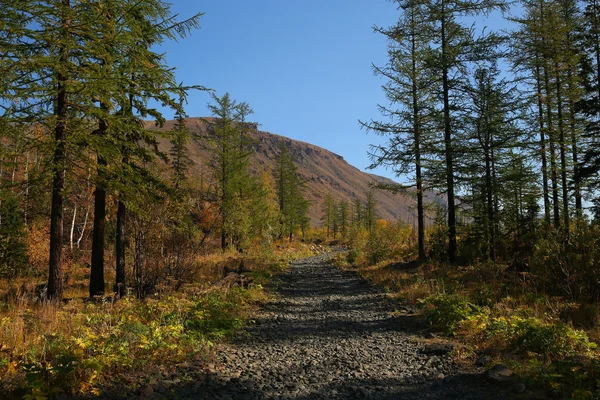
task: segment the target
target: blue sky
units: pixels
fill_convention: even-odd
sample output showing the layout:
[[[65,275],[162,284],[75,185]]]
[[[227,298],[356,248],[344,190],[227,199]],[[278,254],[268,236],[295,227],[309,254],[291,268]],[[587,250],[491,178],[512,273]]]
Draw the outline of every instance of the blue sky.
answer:
[[[201,28],[185,39],[164,44],[160,50],[167,52],[168,63],[176,68],[177,79],[185,84],[198,84],[214,89],[219,95],[228,92],[237,100],[248,102],[255,112],[252,119],[261,124],[261,129],[320,146],[341,155],[351,164],[363,170],[370,164],[367,154],[369,144],[380,143],[384,140],[361,129],[357,120],[379,119],[377,104],[386,102],[381,89],[384,82],[372,74],[371,63],[382,66],[386,60],[386,43],[384,38],[372,32],[373,25],[388,26],[396,21],[398,14],[394,4],[385,0],[225,0],[203,2],[188,0],[173,0],[173,11],[184,19],[200,11],[205,13],[201,20]],[[191,93],[186,111],[189,116],[209,116],[206,106],[210,99],[207,93]],[[393,173],[384,169],[370,171],[393,178]],[[500,19],[496,16],[485,25],[502,25]]]

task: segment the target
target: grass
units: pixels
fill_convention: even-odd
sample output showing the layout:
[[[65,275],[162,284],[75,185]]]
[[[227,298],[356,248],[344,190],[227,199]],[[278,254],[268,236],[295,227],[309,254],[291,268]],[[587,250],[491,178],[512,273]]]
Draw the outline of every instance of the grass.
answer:
[[[225,339],[244,326],[256,304],[268,300],[263,286],[285,269],[291,259],[311,255],[308,246],[296,245],[269,248],[257,248],[245,255],[245,266],[253,271],[249,273],[254,279],[254,284],[245,289],[236,287],[225,291],[207,290],[211,283],[222,277],[224,268],[230,265],[239,266],[239,255],[232,251],[199,257],[196,263],[195,280],[179,286],[178,290],[165,282],[154,294],[142,301],[130,296],[115,302],[109,298],[96,302],[82,301],[86,294],[86,269],[72,265],[70,280],[66,295],[71,301],[59,304],[35,301],[31,293],[37,281],[23,278],[12,282],[1,281],[0,293],[6,301],[0,302],[0,393],[14,398],[43,399],[59,394],[95,394],[104,385],[134,378],[134,361],[136,370],[152,373],[167,364],[174,364],[192,360],[207,360],[215,343]],[[119,382],[132,386],[136,382]]]
[[[528,274],[509,272],[506,265],[481,262],[473,265],[453,266],[437,262],[428,262],[420,266],[413,262],[408,262],[401,256],[370,264],[367,257],[357,257],[356,251],[347,257],[338,257],[337,264],[343,267],[355,269],[368,280],[387,289],[391,296],[402,299],[419,306],[423,315],[433,328],[462,343],[460,355],[462,361],[471,363],[480,355],[486,355],[489,367],[496,363],[504,363],[524,377],[531,386],[545,390],[556,398],[590,399],[598,395],[600,388],[600,354],[595,343],[599,338],[598,305],[569,302],[560,296],[550,296],[536,288]],[[347,262],[349,258],[359,261],[354,263]]]

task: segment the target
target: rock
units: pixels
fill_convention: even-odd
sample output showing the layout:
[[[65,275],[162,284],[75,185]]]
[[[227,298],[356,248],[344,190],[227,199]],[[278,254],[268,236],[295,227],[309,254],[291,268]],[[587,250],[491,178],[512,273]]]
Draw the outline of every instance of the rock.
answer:
[[[408,398],[416,400],[453,398],[466,399],[506,400],[514,397],[523,388],[509,369],[496,367],[486,372],[487,380],[462,369],[452,359],[453,344],[439,339],[427,340],[424,336],[424,325],[408,316],[398,314],[412,310],[387,297],[384,291],[372,286],[355,272],[342,271],[328,264],[329,254],[292,263],[288,271],[278,277],[277,287],[278,293],[256,310],[252,318],[257,322],[233,337],[230,342],[218,343],[208,359],[180,364],[178,374],[169,377],[171,381],[159,381],[137,392],[138,398],[175,398],[184,400],[253,399],[383,399]],[[515,379],[505,386],[490,385],[487,381]],[[132,398],[131,393],[123,393],[123,398]],[[489,363],[480,360],[481,366]]]
[[[142,390],[142,395],[145,397],[150,397],[154,392],[154,388],[150,385],[147,386],[147,387]]]
[[[487,356],[481,355],[476,359],[475,364],[476,366],[480,366],[482,367],[488,364],[489,362],[489,360]]]
[[[421,351],[421,353],[426,355],[443,356],[448,354],[454,349],[454,345],[450,343],[434,343],[425,346]]]
[[[511,392],[516,393],[514,394],[519,394],[523,393],[526,389],[525,385],[522,383],[517,383],[511,386]]]
[[[517,378],[512,370],[501,364],[497,364],[484,372],[484,377],[489,381],[496,384],[514,384],[517,380]]]

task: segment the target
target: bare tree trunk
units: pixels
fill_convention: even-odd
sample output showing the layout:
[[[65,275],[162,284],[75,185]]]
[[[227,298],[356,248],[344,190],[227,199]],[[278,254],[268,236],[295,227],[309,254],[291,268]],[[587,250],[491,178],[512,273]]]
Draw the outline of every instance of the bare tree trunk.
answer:
[[[77,211],[77,206],[78,205],[74,204],[73,211],[73,215],[70,232],[70,249],[73,250],[74,238],[74,233],[76,221]]]
[[[27,152],[26,155],[25,170],[24,174],[25,184],[25,199],[24,214],[23,219],[24,217],[24,224],[26,228],[28,224],[28,214],[27,214],[29,202],[29,152]]]
[[[548,75],[547,66],[544,66],[544,79],[546,99],[546,105],[547,121],[549,142],[550,160],[550,176],[552,188],[553,210],[554,227],[558,229],[561,225],[560,218],[559,203],[558,184],[556,158],[555,143],[555,135],[553,125],[552,107],[550,95],[549,77]]]
[[[84,236],[87,225],[89,214],[90,206],[89,202],[86,208],[86,211],[82,228],[78,239],[76,244],[78,249],[80,248],[80,244]]]
[[[557,61],[555,64],[556,74],[556,83],[555,81],[557,100],[557,112],[559,135],[559,148],[560,154],[561,174],[563,217],[564,231],[567,236],[569,235],[569,204],[567,180],[566,151],[566,147],[564,131],[564,125],[562,105],[562,91],[559,65]]]
[[[424,218],[422,172],[421,169],[421,154],[420,141],[421,137],[420,116],[420,111],[418,101],[417,74],[416,55],[417,50],[415,37],[417,33],[415,27],[415,18],[414,13],[411,9],[411,56],[412,60],[411,71],[412,75],[411,79],[412,87],[412,103],[414,143],[416,183],[417,193],[417,218],[418,256],[419,263],[426,259],[425,248]]]
[[[105,291],[104,268],[105,227],[106,221],[106,191],[105,187],[106,183],[105,168],[107,163],[99,154],[98,159],[98,167],[96,187],[94,197],[94,223],[92,241],[91,266],[89,286],[89,293],[91,298],[95,296],[103,296]],[[97,135],[101,137],[106,135],[108,128],[104,120],[100,120]],[[101,108],[105,109],[104,105],[101,104]]]
[[[99,183],[95,190],[94,213],[94,221],[92,245],[91,268],[90,274],[89,291],[90,297],[99,296],[104,295],[104,245],[106,214],[106,191]]]
[[[540,147],[542,166],[541,166],[543,189],[544,219],[548,227],[551,225],[551,216],[549,194],[548,179],[547,154],[545,136],[545,126],[541,82],[540,68],[536,62],[535,72],[536,76],[537,88],[538,117],[540,137]]]
[[[2,186],[3,180],[2,182],[3,174],[3,159],[0,159],[0,192],[1,192],[3,185]],[[0,212],[0,226],[2,226],[2,213]],[[0,196],[0,210],[1,210],[2,203],[2,199]]]

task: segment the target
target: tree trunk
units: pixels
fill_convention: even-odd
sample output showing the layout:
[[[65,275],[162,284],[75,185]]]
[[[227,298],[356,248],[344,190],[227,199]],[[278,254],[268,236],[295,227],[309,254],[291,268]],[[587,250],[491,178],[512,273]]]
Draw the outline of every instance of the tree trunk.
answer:
[[[550,176],[552,188],[553,210],[553,218],[555,228],[560,228],[560,223],[559,202],[556,163],[555,140],[555,135],[553,127],[552,109],[550,85],[549,80],[548,51],[542,37],[542,44],[544,45],[542,49],[543,67],[542,65],[543,73],[547,119],[547,133],[549,141],[550,161]],[[543,27],[545,23],[544,14],[545,2],[542,0],[540,2],[540,25]]]
[[[61,300],[63,293],[62,248],[63,244],[63,207],[65,180],[64,172],[66,157],[66,121],[68,108],[67,99],[66,82],[68,78],[61,72],[57,72],[57,96],[54,114],[57,118],[57,123],[54,130],[54,139],[55,145],[52,162],[52,171],[53,175],[51,209],[50,228],[49,269],[47,291],[47,298],[55,300]],[[60,55],[59,63],[63,65],[68,62],[68,55],[66,49],[60,47],[59,51]],[[66,31],[70,28],[70,19],[63,14],[62,26],[65,30],[65,36],[69,35]],[[70,0],[62,0],[63,7],[70,8]]]
[[[71,251],[73,249],[74,239],[74,233],[76,221],[77,213],[77,206],[78,205],[74,204],[73,209],[73,215],[70,232],[70,247]]]
[[[446,21],[444,2],[442,2],[441,35],[442,65],[443,112],[444,118],[444,136],[445,150],[448,206],[448,259],[453,264],[456,260],[457,243],[456,232],[456,216],[454,186],[453,153],[452,133],[451,131],[450,110],[448,69],[447,60],[447,54]]]
[[[94,222],[92,244],[91,266],[89,288],[90,297],[99,296],[104,296],[104,255],[105,233],[106,211],[106,192],[101,183],[98,183],[95,190],[94,209]],[[99,165],[103,164],[99,159]]]
[[[574,174],[573,173],[574,186],[575,204],[576,214],[578,218],[583,217],[582,198],[581,194],[580,179],[578,173],[578,168],[579,162],[578,157],[578,138],[576,126],[575,108],[573,96],[569,95],[569,124],[572,153],[572,159]],[[568,75],[568,88],[571,95],[574,92],[572,72],[569,68]]]
[[[82,228],[78,239],[76,244],[78,249],[80,248],[80,244],[84,236],[87,225],[88,219],[89,217],[90,205],[89,202],[86,208],[86,211]]]
[[[557,111],[559,138],[559,143],[561,171],[561,175],[563,210],[563,221],[565,234],[568,236],[569,232],[569,206],[566,163],[566,147],[564,131],[564,125],[562,105],[562,92],[559,65],[557,61],[555,64],[556,74],[556,79]]]
[[[119,298],[125,296],[126,283],[125,278],[125,221],[127,209],[125,204],[120,199],[118,206],[116,224],[116,282],[114,291]]]
[[[553,215],[554,225],[557,230],[560,226],[560,220],[559,201],[556,159],[555,142],[555,135],[553,125],[552,107],[550,95],[550,86],[547,65],[543,67],[544,73],[544,81],[545,89],[547,121],[549,142],[550,160],[550,176],[552,188],[553,210]]]
[[[424,219],[423,196],[422,173],[421,168],[420,135],[420,112],[418,104],[417,72],[416,58],[415,19],[413,11],[411,14],[411,28],[412,26],[411,39],[412,73],[412,95],[413,117],[414,146],[415,158],[415,168],[417,192],[417,212],[418,260],[419,262],[423,262],[426,258],[425,249]]]
[[[493,196],[492,168],[491,161],[489,140],[486,144],[485,155],[485,161],[486,175],[485,179],[486,185],[486,195],[487,211],[489,223],[488,229],[489,241],[489,258],[495,262],[496,258],[495,239],[495,218]]]
[[[542,166],[541,166],[543,189],[544,219],[548,227],[551,225],[551,216],[549,195],[547,161],[547,154],[545,138],[545,128],[544,115],[541,84],[540,67],[536,64],[535,71],[537,86],[537,95],[538,115],[540,138],[540,147]]]

